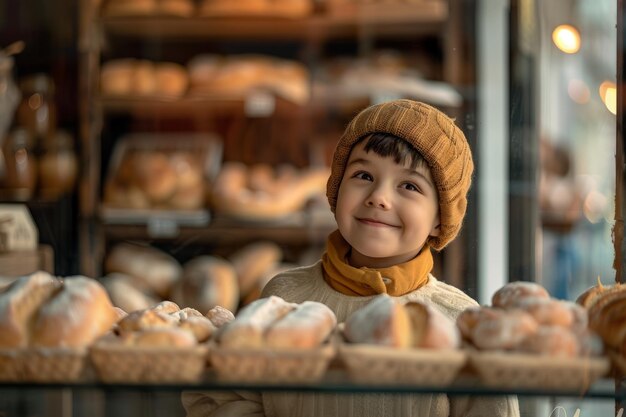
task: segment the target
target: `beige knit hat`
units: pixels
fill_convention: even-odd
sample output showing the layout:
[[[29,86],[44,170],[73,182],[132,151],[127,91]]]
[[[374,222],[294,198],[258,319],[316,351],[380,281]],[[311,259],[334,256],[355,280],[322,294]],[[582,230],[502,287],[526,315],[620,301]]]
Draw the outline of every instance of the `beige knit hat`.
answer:
[[[327,195],[333,214],[336,207],[338,191],[352,147],[362,138],[371,133],[388,133],[401,138],[412,144],[423,157],[429,166],[439,194],[440,222],[440,234],[429,242],[432,248],[440,251],[456,236],[461,228],[467,205],[467,194],[470,187],[473,170],[471,151],[463,133],[448,116],[431,106],[415,101],[402,99],[371,106],[360,112],[348,125],[336,148],[333,159],[330,176],[327,183]]]

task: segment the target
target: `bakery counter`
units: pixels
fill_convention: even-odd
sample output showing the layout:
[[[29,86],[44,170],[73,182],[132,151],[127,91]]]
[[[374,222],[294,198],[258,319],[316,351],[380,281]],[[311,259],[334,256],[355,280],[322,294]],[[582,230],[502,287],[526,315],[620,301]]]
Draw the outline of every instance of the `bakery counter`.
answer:
[[[528,397],[563,397],[609,399],[622,400],[626,399],[626,389],[615,390],[615,380],[606,378],[598,380],[586,391],[551,388],[504,388],[481,385],[480,381],[472,377],[460,378],[451,385],[443,386],[434,386],[399,384],[360,384],[351,382],[343,371],[338,370],[328,372],[323,379],[315,383],[261,384],[221,382],[209,375],[205,381],[197,383],[163,383],[153,384],[131,383],[105,383],[94,381],[63,383],[0,382],[0,391],[12,389],[37,389],[56,390],[60,389],[83,390],[154,392],[179,392],[189,390],[203,390],[218,391],[241,390],[298,392],[337,393],[389,393],[408,394],[433,393],[453,395],[474,395],[489,396],[512,395]]]

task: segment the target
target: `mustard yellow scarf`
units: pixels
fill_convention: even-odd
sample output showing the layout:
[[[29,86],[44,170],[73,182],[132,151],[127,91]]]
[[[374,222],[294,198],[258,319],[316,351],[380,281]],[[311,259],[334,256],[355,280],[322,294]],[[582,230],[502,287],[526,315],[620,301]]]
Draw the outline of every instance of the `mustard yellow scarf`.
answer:
[[[426,284],[428,280],[428,275],[433,267],[433,260],[430,248],[427,243],[416,257],[405,263],[385,268],[374,269],[365,267],[357,268],[351,266],[346,262],[351,248],[337,230],[330,234],[327,240],[327,249],[322,258],[322,262],[325,280],[333,289],[344,294],[354,296],[366,296],[386,293],[392,296],[400,296],[408,293]]]

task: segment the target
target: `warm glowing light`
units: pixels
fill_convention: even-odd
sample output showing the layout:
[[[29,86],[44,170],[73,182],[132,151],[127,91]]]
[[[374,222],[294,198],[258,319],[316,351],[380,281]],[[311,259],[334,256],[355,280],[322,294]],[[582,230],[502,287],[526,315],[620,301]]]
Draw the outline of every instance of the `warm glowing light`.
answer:
[[[566,53],[571,54],[576,53],[580,49],[581,41],[580,35],[577,29],[570,25],[561,25],[556,27],[552,33],[552,38],[555,45],[562,51]]]
[[[599,93],[601,98],[603,102],[607,108],[612,114],[616,114],[617,108],[617,92],[615,83],[608,81],[604,81],[599,88]]]
[[[581,80],[577,79],[571,79],[568,84],[568,89],[567,87],[569,97],[575,102],[579,104],[585,104],[589,102],[591,94],[589,89],[587,85]]]

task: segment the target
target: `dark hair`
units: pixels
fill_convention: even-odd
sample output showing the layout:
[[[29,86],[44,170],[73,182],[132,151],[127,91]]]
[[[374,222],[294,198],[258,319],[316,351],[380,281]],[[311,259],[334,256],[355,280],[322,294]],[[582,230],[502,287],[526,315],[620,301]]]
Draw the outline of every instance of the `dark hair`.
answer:
[[[414,170],[419,166],[426,165],[426,161],[420,153],[410,143],[403,139],[394,135],[380,132],[376,132],[362,138],[357,143],[367,140],[364,149],[367,152],[371,151],[383,157],[387,157],[391,156],[397,164],[403,164],[410,163],[410,168]]]

